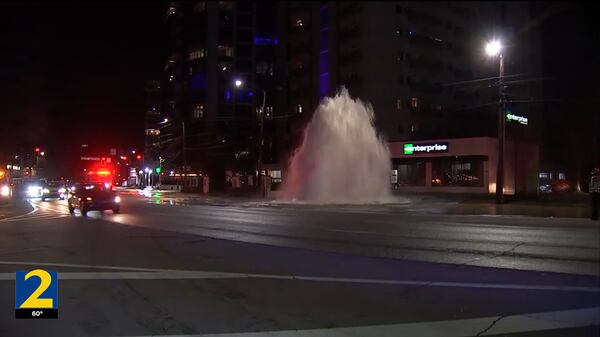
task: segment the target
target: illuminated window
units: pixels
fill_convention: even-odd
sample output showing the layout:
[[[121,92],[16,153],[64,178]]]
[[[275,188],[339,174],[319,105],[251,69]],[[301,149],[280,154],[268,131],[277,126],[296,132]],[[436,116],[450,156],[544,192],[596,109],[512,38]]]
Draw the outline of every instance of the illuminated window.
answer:
[[[218,51],[219,55],[224,56],[222,55],[229,57],[233,57],[233,47],[229,46],[219,45],[218,47]]]
[[[203,118],[203,109],[204,109],[203,105],[195,105],[194,109],[193,110],[193,118],[195,119],[199,119]]]
[[[411,107],[414,108],[418,108],[418,98],[411,98]]]
[[[169,81],[172,81],[170,82],[174,81],[174,75],[170,75],[169,77]]]
[[[396,109],[400,111],[401,109],[402,111],[402,103],[401,99],[397,99],[396,104]]]
[[[197,49],[190,52],[189,55],[189,60],[194,60],[202,58],[206,57],[205,56],[205,49],[203,48],[199,49]]]
[[[301,114],[303,109],[302,106],[303,105],[298,104],[297,109],[298,113]]]
[[[194,7],[194,11],[198,13],[201,13],[205,11],[206,7],[206,6],[205,2],[201,1],[203,2],[198,2]]]

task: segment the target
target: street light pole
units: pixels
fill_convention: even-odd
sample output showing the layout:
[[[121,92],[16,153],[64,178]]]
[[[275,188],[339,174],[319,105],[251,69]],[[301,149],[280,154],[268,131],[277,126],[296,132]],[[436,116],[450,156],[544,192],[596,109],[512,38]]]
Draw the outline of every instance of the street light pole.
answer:
[[[504,185],[504,157],[505,135],[505,110],[504,87],[504,82],[503,78],[504,74],[504,59],[501,52],[499,55],[499,99],[498,122],[498,158],[497,165],[496,188],[496,203],[501,205],[504,201],[503,187]]]
[[[262,104],[260,111],[259,121],[260,125],[259,124],[258,151],[258,160],[257,164],[258,176],[257,186],[262,189],[262,169],[263,155],[264,121],[264,117],[266,106],[266,90],[260,89],[263,95]],[[238,88],[242,87],[244,84],[241,79],[236,79],[234,82],[235,87]],[[248,88],[256,92],[258,90],[255,88]]]
[[[498,152],[496,176],[496,203],[501,205],[504,201],[503,189],[504,185],[504,156],[505,134],[505,108],[504,85],[504,62],[502,50],[503,46],[499,40],[493,40],[488,42],[485,48],[487,54],[491,57],[499,56],[499,70],[498,93],[499,97],[498,118]]]

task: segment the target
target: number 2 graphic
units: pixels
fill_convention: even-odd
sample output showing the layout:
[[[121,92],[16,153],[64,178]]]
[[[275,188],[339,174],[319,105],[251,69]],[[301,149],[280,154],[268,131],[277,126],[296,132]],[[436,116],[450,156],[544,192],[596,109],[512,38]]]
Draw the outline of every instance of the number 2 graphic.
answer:
[[[29,272],[25,275],[24,279],[27,280],[31,277],[36,276],[41,280],[40,284],[25,301],[21,304],[20,308],[53,308],[53,298],[39,298],[40,295],[43,294],[50,285],[52,280],[51,275],[46,271],[41,269],[37,269]]]

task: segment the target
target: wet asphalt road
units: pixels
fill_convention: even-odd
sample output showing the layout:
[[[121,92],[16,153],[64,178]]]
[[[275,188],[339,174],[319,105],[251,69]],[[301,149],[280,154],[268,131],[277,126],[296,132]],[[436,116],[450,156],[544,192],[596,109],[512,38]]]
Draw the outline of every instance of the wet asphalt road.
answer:
[[[599,227],[585,219],[558,219],[505,216],[443,215],[406,204],[371,206],[318,206],[252,202],[200,204],[165,194],[146,197],[124,194],[122,215],[92,212],[89,217],[69,216],[63,201],[34,202],[35,212],[0,220],[0,304],[0,336],[25,336],[43,333],[47,336],[128,336],[219,334],[226,336],[250,336],[257,331],[270,336],[396,336],[400,335],[423,336],[528,335],[597,336],[600,323],[600,284]],[[44,321],[14,320],[14,270],[42,267],[59,272],[59,319]]]

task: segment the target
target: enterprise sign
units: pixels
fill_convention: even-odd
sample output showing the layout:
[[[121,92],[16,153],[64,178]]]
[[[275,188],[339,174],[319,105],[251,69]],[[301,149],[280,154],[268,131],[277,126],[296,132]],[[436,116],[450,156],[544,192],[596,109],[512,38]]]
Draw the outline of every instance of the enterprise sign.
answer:
[[[448,152],[448,142],[442,142],[440,143],[433,143],[411,144],[413,143],[404,144],[404,155],[408,155],[424,153],[435,153]]]
[[[515,115],[509,112],[509,113],[506,114],[506,119],[508,122],[515,121],[523,125],[527,125],[528,123],[528,119],[527,117]]]

